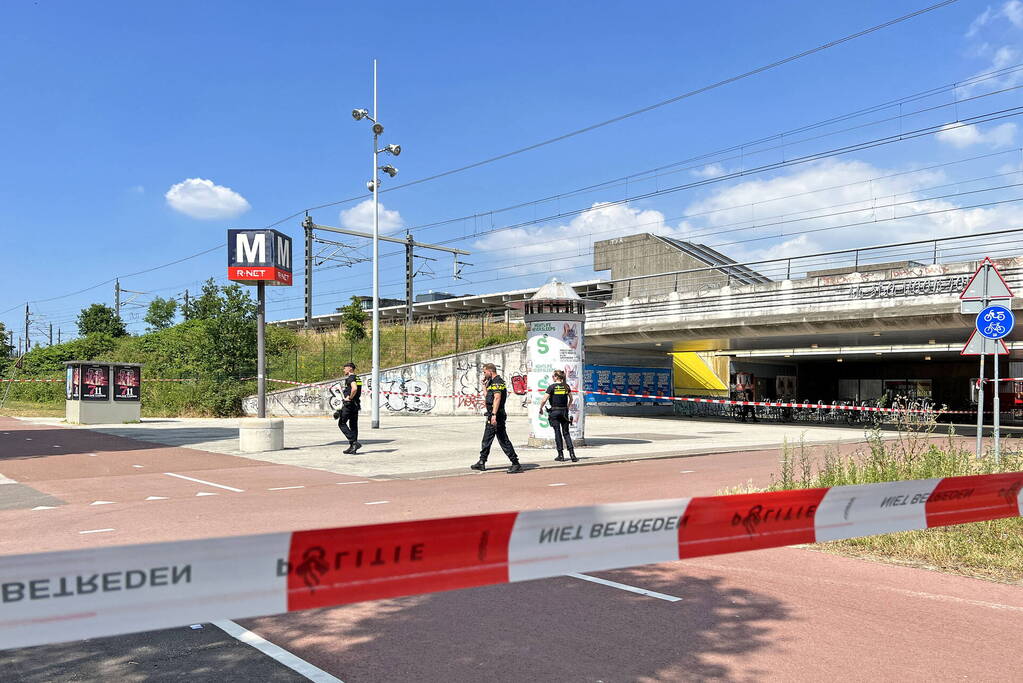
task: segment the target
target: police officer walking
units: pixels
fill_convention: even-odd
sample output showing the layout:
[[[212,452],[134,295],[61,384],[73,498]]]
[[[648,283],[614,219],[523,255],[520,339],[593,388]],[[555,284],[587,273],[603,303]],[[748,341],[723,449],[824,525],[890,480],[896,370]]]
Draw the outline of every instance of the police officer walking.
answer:
[[[523,471],[506,430],[506,412],[507,388],[503,379],[497,373],[496,365],[488,363],[483,366],[483,384],[486,390],[486,423],[479,460],[475,464],[471,465],[471,469],[482,471],[486,470],[486,464],[495,435],[505,454],[512,463],[506,473],[518,473]]]
[[[563,448],[566,444],[572,462],[579,462],[574,452],[574,445],[570,433],[570,424],[569,411],[574,399],[571,390],[566,382],[566,376],[563,370],[554,370],[553,375],[554,383],[549,385],[539,407],[541,415],[549,400],[548,421],[554,431],[557,454],[555,461],[564,462]]]
[[[344,365],[344,385],[342,397],[343,404],[341,410],[334,413],[334,417],[338,420],[338,426],[349,442],[349,447],[342,452],[346,454],[355,454],[363,446],[358,440],[358,417],[361,406],[362,381],[355,373],[356,366],[353,362],[349,362]]]

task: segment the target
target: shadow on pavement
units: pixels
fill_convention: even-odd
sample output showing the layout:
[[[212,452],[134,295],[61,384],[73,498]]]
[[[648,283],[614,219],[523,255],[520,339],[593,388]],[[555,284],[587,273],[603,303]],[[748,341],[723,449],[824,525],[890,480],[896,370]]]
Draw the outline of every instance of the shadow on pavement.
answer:
[[[166,447],[161,444],[114,436],[89,430],[53,429],[0,429],[0,461],[29,458],[88,453],[100,451],[136,451]]]
[[[70,681],[109,682],[175,682],[179,681],[222,683],[247,682],[290,683],[308,680],[251,647],[240,642],[214,626],[206,623],[202,630],[193,630],[187,627],[125,636],[103,638],[46,646],[0,651],[0,679],[6,683],[46,683]]]
[[[683,598],[678,602],[669,602],[567,577],[358,604],[244,621],[244,626],[344,680],[487,681],[634,681],[639,680],[758,681],[767,674],[743,664],[752,652],[767,649],[781,653],[787,642],[774,632],[778,625],[793,618],[789,609],[778,599],[732,584],[723,577],[682,577],[677,564],[600,573],[601,577]]]

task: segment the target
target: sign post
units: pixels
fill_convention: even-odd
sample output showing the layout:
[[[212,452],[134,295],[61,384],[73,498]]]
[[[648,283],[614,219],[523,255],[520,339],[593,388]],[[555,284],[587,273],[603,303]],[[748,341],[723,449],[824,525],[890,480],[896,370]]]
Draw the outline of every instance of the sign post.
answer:
[[[992,354],[994,368],[993,373],[993,453],[997,463],[999,459],[1000,404],[999,387],[999,355],[1008,355],[1008,349],[1002,340],[1012,329],[1014,322],[1013,315],[1007,306],[992,305],[992,300],[1008,300],[1014,296],[990,258],[985,258],[960,295],[962,314],[977,313],[975,328],[963,350],[961,355],[980,355],[980,372],[978,382],[978,405],[976,447],[976,457],[981,457],[984,402],[985,358],[988,353]]]
[[[232,281],[250,285],[255,284],[257,289],[257,418],[266,418],[265,308],[265,288],[267,284],[274,286],[290,286],[292,282],[292,241],[290,237],[275,230],[228,230],[228,278]]]

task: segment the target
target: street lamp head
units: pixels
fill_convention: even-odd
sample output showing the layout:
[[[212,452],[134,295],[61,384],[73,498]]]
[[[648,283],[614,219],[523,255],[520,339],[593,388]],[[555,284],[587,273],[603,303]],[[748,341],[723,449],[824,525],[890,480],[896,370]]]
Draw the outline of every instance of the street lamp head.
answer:
[[[358,121],[364,118],[368,117],[369,113],[366,109],[352,109],[352,116],[354,120]]]
[[[401,145],[390,144],[385,147],[383,151],[385,151],[395,156],[399,156],[401,152]]]
[[[380,170],[388,175],[393,178],[397,175],[398,171],[396,168],[388,164],[380,167]]]
[[[384,127],[379,123],[374,123],[372,129],[375,135],[381,135],[384,131]]]
[[[375,188],[375,184],[373,180],[369,180],[371,181],[367,181],[366,186],[368,190],[368,191],[373,192]]]

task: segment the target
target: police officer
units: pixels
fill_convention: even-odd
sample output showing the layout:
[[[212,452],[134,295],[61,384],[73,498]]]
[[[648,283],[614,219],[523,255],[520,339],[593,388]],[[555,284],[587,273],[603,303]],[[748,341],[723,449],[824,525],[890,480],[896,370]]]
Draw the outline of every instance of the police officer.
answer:
[[[549,385],[539,407],[541,414],[549,400],[548,421],[554,431],[557,454],[555,461],[564,462],[563,448],[566,444],[572,462],[579,462],[574,452],[574,445],[570,433],[570,426],[569,411],[574,398],[570,389],[566,382],[566,376],[563,370],[554,370],[553,375],[554,383]]]
[[[488,363],[483,366],[483,384],[486,390],[486,424],[483,437],[479,461],[470,467],[475,470],[484,471],[494,437],[496,436],[501,447],[512,464],[506,473],[518,473],[523,471],[506,430],[506,412],[507,388],[504,381],[497,373],[496,365]]]
[[[355,373],[356,365],[352,362],[347,362],[343,368],[345,374],[342,398],[343,403],[341,410],[334,413],[334,417],[338,420],[338,426],[349,442],[349,447],[342,452],[346,454],[355,454],[363,446],[358,440],[358,417],[361,406],[362,381]]]

